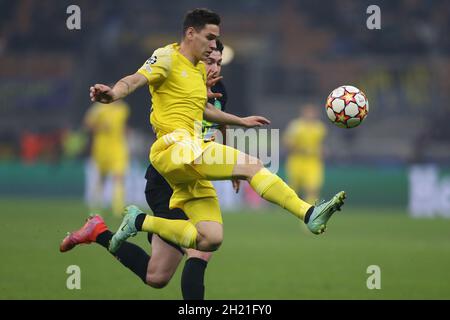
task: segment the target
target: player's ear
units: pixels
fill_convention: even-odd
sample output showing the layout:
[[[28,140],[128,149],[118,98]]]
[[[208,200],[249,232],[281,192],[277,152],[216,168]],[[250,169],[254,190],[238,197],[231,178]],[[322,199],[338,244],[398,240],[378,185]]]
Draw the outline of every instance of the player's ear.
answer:
[[[192,40],[196,31],[194,27],[188,27],[186,30],[185,34],[185,38],[191,40]]]

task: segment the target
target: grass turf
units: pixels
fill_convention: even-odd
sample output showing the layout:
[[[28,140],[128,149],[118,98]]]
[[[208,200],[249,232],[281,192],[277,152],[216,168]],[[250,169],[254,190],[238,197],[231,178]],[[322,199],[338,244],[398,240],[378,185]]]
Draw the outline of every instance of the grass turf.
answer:
[[[302,224],[289,214],[272,207],[256,212],[224,213],[225,239],[221,248],[213,257],[207,269],[206,280],[206,299],[450,299],[450,282],[447,277],[450,266],[450,220],[440,219],[412,219],[399,209],[352,208],[348,206],[331,220],[328,231],[322,236],[315,236],[306,232]],[[58,246],[65,233],[81,226],[88,212],[81,202],[73,200],[26,200],[17,198],[0,200],[0,213],[2,230],[0,234],[0,299],[181,299],[180,283],[181,267],[177,272],[169,285],[163,289],[154,289],[144,285],[135,275],[125,268],[100,246],[95,244],[79,247],[65,254],[59,253]],[[66,270],[71,264],[81,267],[81,290],[69,290],[66,286],[67,275]],[[381,290],[369,290],[365,284],[369,275],[366,271],[369,265],[378,265],[381,269]],[[144,234],[140,234],[131,240],[149,249]],[[109,216],[105,219],[113,230],[120,224],[119,220]]]

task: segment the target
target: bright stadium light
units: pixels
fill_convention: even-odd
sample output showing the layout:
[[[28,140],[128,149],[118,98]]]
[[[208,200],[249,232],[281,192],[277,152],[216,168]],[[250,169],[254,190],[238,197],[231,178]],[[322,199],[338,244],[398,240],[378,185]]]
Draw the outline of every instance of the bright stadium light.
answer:
[[[222,54],[222,65],[226,65],[230,63],[233,60],[234,56],[234,50],[230,47],[226,45],[224,45],[224,48]]]

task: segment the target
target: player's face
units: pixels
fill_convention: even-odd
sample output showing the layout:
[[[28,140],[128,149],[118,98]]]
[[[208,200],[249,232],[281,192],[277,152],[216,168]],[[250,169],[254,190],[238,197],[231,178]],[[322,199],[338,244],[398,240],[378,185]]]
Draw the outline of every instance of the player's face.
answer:
[[[206,24],[205,27],[198,32],[194,32],[193,42],[194,52],[195,56],[200,60],[205,61],[211,53],[216,46],[216,38],[218,38],[220,34],[219,31],[219,26],[211,24]]]
[[[221,53],[217,50],[213,50],[210,54],[206,60],[206,66],[207,72],[212,72],[216,74],[216,76],[219,76],[221,71],[222,57]]]

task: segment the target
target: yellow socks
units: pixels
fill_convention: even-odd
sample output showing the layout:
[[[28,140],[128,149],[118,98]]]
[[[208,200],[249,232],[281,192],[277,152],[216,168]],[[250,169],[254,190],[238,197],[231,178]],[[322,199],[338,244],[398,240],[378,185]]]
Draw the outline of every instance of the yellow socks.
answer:
[[[308,210],[312,206],[298,197],[294,190],[293,190],[280,178],[265,168],[263,168],[252,177],[250,184],[252,187],[261,197],[286,209],[299,218],[303,220],[305,215]]]
[[[197,236],[198,232],[194,225],[190,222],[186,220],[173,220],[167,219],[146,215],[144,222],[143,222],[141,230],[143,231],[150,232],[157,234],[164,239],[176,244],[182,247],[187,248],[191,248],[195,249],[196,247]]]

